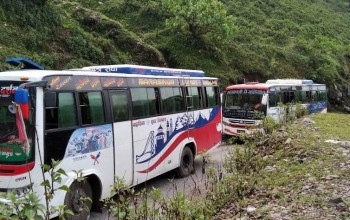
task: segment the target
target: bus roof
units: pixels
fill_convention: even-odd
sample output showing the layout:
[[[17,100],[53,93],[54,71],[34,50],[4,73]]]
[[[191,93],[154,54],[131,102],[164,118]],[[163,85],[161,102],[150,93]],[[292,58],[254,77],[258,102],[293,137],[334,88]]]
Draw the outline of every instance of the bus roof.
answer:
[[[198,70],[176,69],[172,68],[158,67],[143,66],[139,65],[123,64],[119,64],[121,65],[112,65],[96,66],[92,66],[84,67],[81,69],[86,70],[90,70],[98,72],[114,73],[135,74],[149,75],[164,76],[177,76],[200,77],[204,77],[205,75],[204,71]]]
[[[45,76],[64,75],[74,75],[97,76],[108,76],[123,77],[130,78],[134,77],[149,78],[176,78],[183,79],[185,76],[181,76],[147,75],[132,74],[124,73],[126,74],[121,73],[103,72],[95,72],[91,70],[84,70],[80,69],[72,70],[31,70],[25,69],[27,70],[12,70],[8,71],[0,72],[0,80],[13,81],[38,81],[42,80]],[[197,79],[201,79],[201,78],[217,80],[217,78],[213,77],[197,77]]]
[[[226,90],[234,90],[249,89],[264,90],[268,90],[268,89],[270,86],[264,83],[259,83],[253,82],[255,83],[249,83],[241,84],[231,85],[227,87],[226,86]]]
[[[292,85],[310,85],[314,84],[313,80],[301,79],[271,79],[273,80],[268,80],[267,79],[266,84],[275,84]]]
[[[272,87],[279,86],[284,86],[311,85],[317,86],[318,85],[325,85],[323,84],[316,84],[312,81],[314,80],[300,79],[274,79],[270,80],[267,80],[266,83],[250,82],[248,82],[244,84],[239,84],[233,85],[226,87],[226,90],[233,90],[248,89],[263,90],[267,90]]]

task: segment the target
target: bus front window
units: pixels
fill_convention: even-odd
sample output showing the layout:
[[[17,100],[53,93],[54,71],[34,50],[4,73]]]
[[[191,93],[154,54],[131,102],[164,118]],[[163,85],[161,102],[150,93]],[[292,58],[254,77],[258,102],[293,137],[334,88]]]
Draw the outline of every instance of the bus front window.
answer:
[[[32,135],[28,133],[29,130],[33,130],[33,126],[30,120],[24,120],[20,115],[18,110],[19,106],[14,103],[14,93],[18,86],[22,82],[15,82],[1,81],[0,86],[1,90],[0,91],[0,165],[19,165],[28,163],[33,161],[32,139]]]
[[[266,106],[262,105],[261,103],[263,95],[263,91],[257,90],[247,90],[243,91],[239,90],[230,90],[232,91],[227,91],[224,106],[224,116],[234,118],[253,118],[255,117],[253,113],[254,112],[260,112],[265,114],[266,110]]]
[[[15,109],[12,103],[5,102],[1,102],[0,105],[0,144],[2,144],[14,139],[16,131],[15,114]]]

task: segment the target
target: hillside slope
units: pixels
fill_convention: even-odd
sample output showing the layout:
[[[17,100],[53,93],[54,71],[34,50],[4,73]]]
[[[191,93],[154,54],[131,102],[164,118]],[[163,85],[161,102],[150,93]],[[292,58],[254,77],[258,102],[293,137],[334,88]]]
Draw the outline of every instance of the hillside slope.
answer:
[[[0,60],[15,56],[23,56],[34,60],[49,69],[64,69],[97,64],[107,64],[130,63],[146,65],[196,69],[203,69],[208,75],[220,77],[222,86],[247,80],[262,81],[271,78],[282,78],[291,77],[312,79],[319,83],[327,83],[330,90],[329,96],[332,106],[350,110],[350,76],[349,72],[350,62],[350,15],[349,2],[345,0],[331,0],[327,1],[315,0],[296,0],[266,1],[256,0],[247,2],[243,0],[228,0],[222,1],[229,15],[235,17],[234,24],[237,30],[229,37],[229,43],[223,44],[219,40],[198,42],[186,35],[182,29],[171,28],[165,22],[173,16],[163,6],[164,1],[144,0],[107,0],[103,1],[81,0],[66,1],[62,0],[40,1],[0,0]],[[1,61],[0,70],[12,68]]]
[[[350,219],[350,208],[350,185],[349,176],[350,160],[350,127],[344,125],[350,123],[350,117],[344,114],[328,113],[326,114],[316,114],[308,118],[299,119],[286,127],[273,132],[271,135],[265,136],[263,140],[255,145],[252,155],[243,161],[252,171],[235,175],[235,181],[243,183],[240,189],[240,196],[231,198],[231,202],[227,203],[226,208],[221,209],[220,213],[212,219],[218,220],[225,219],[269,219],[273,220],[290,219]],[[249,160],[254,157],[254,161]]]

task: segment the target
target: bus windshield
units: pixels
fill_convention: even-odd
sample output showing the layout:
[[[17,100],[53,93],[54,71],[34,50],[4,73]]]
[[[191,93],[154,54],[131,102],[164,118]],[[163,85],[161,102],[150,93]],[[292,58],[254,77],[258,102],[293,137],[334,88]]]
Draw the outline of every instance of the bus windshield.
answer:
[[[262,116],[266,114],[266,106],[262,105],[261,103],[263,95],[263,91],[259,90],[231,90],[226,92],[225,101],[223,108],[223,116],[230,118],[253,119],[258,119],[262,117]]]
[[[28,131],[31,130],[32,126],[30,122],[32,120],[21,120],[17,111],[16,113],[16,106],[14,102],[14,95],[16,88],[23,82],[0,81],[0,148],[0,164],[7,165],[17,165],[24,164],[28,162],[33,161],[32,154],[33,153],[29,146],[32,144],[28,135]]]

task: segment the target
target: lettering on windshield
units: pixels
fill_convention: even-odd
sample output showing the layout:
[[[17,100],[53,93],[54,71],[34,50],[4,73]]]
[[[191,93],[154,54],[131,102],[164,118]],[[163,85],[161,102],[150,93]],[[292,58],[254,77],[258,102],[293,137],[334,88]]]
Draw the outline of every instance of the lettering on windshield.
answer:
[[[241,89],[239,90],[232,90],[228,91],[228,94],[263,94],[266,92],[262,90],[251,90],[245,89]]]
[[[0,97],[4,97],[5,98],[10,96],[14,94],[16,89],[18,88],[16,87],[15,87],[11,84],[10,86],[2,87],[0,87]]]

